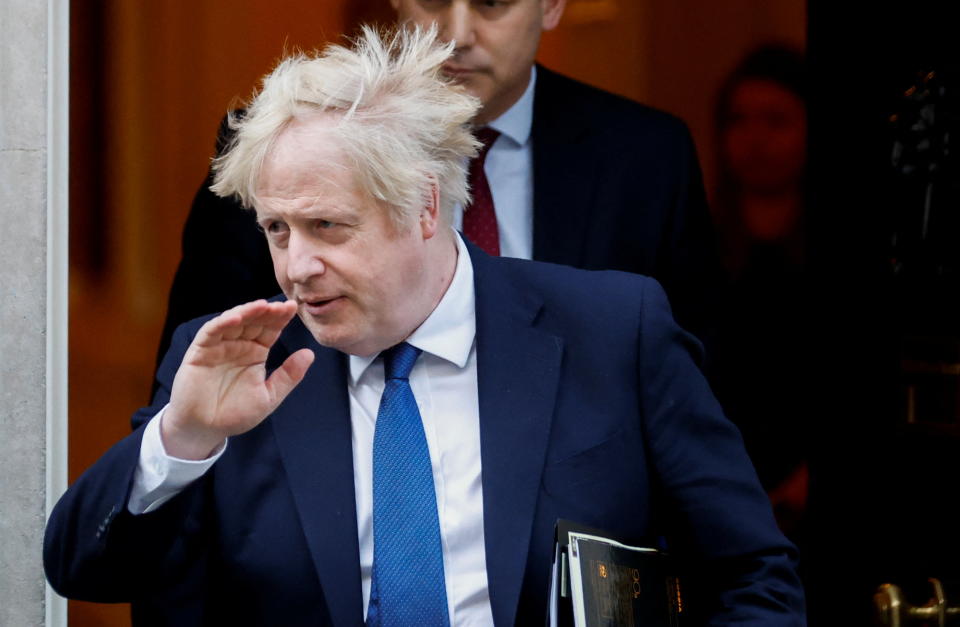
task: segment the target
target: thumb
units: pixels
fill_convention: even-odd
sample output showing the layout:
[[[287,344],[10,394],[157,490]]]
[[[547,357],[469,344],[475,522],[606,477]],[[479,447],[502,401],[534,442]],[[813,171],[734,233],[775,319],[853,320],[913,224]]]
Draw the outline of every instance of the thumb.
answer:
[[[265,382],[272,401],[272,409],[276,408],[302,380],[306,372],[314,360],[315,356],[312,350],[304,348],[289,356],[280,367],[275,370]]]

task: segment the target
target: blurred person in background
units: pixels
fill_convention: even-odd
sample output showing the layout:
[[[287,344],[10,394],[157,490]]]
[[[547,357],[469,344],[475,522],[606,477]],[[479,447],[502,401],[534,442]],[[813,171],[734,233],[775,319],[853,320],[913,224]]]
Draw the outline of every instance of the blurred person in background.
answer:
[[[716,375],[717,390],[731,419],[740,427],[762,483],[767,490],[782,528],[796,542],[802,542],[804,514],[808,497],[807,432],[813,409],[808,405],[811,364],[804,229],[807,130],[805,69],[801,54],[789,48],[770,45],[751,52],[728,77],[719,93],[716,110],[720,174],[713,202],[720,239],[721,253],[731,280],[720,331],[720,352],[723,362]]]

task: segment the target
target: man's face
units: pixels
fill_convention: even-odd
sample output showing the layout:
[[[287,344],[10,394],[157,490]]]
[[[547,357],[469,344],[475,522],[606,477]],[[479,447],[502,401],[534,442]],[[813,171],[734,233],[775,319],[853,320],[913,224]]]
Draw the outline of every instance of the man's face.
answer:
[[[404,340],[429,314],[435,304],[425,301],[428,267],[426,263],[426,242],[433,234],[424,234],[423,217],[404,228],[397,226],[388,209],[362,192],[344,157],[327,130],[333,118],[317,115],[306,121],[295,121],[283,131],[264,163],[257,186],[257,221],[266,233],[277,279],[287,297],[298,302],[298,315],[320,344],[358,355],[370,355]]]
[[[521,97],[527,86],[542,32],[553,28],[558,23],[566,0],[390,0],[401,21],[410,21],[426,26],[436,21],[442,40],[456,42],[455,53],[443,69],[467,88],[468,92],[481,100],[483,107],[477,117],[477,124],[483,124],[500,116]]]

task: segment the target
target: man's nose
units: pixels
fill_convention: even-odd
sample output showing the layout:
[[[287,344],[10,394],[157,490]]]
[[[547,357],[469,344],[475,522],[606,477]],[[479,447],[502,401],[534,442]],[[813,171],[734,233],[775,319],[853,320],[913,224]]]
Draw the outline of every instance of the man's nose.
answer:
[[[438,26],[441,38],[445,41],[454,41],[457,49],[468,48],[475,44],[475,22],[476,16],[469,0],[453,0],[448,7],[438,18]]]
[[[287,257],[286,271],[288,279],[293,283],[307,283],[312,278],[325,273],[325,265],[323,261],[320,248],[307,237],[299,233],[295,229],[290,232],[286,251]]]

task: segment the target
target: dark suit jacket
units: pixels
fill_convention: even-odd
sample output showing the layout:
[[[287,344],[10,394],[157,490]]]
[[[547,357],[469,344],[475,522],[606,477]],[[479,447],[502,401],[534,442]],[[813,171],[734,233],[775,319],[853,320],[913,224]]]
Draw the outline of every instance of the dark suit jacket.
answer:
[[[794,549],[779,532],[736,429],[724,417],[690,355],[700,347],[673,322],[663,293],[654,280],[621,273],[590,273],[556,265],[489,257],[471,246],[475,272],[478,378],[486,561],[493,616],[498,625],[543,625],[556,521],[562,517],[634,538],[667,537],[668,545],[686,567],[689,597],[685,607],[711,615],[712,624],[802,625],[803,594],[794,569]],[[145,624],[165,624],[360,625],[363,620],[345,355],[318,345],[297,318],[290,323],[271,352],[268,368],[306,345],[317,355],[304,380],[271,416],[249,433],[232,438],[224,455],[206,475],[156,511],[135,518],[124,508],[138,456],[143,423],[167,401],[175,370],[203,319],[181,327],[159,371],[160,389],[154,403],[134,416],[135,432],[114,447],[74,484],[54,509],[45,538],[45,568],[52,585],[64,595],[98,601],[133,600]]]
[[[533,258],[588,269],[613,269],[653,276],[665,287],[678,321],[713,349],[714,323],[723,276],[693,143],[684,124],[672,116],[572,80],[538,66],[532,130],[534,179]],[[197,193],[183,233],[183,257],[175,277],[158,358],[164,355],[175,327],[189,319],[278,293],[267,246],[250,213],[241,210],[236,201],[219,198],[209,191],[209,176]],[[229,131],[223,125],[218,138],[218,153]]]

